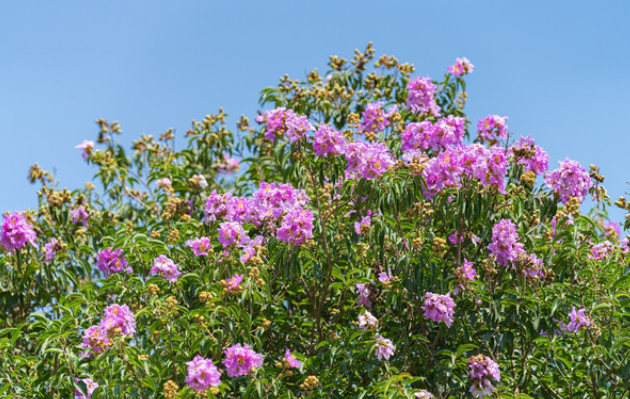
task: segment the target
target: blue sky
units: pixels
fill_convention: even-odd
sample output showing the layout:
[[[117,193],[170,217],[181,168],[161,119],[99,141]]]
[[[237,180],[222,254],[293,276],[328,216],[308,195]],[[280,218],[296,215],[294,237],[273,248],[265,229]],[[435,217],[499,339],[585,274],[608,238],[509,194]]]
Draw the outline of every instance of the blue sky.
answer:
[[[599,165],[613,200],[629,189],[630,167],[626,157],[630,148],[630,125],[624,120],[630,108],[630,23],[630,1],[391,1],[144,1],[73,1],[55,2],[43,1],[3,2],[0,7],[0,212],[36,207],[36,188],[26,180],[28,168],[37,161],[44,169],[55,170],[62,187],[77,188],[90,180],[96,169],[85,165],[75,145],[96,135],[95,119],[119,120],[124,133],[120,140],[128,144],[143,133],[157,135],[172,127],[182,136],[192,121],[223,107],[235,120],[240,114],[255,116],[259,89],[275,84],[283,74],[299,78],[316,66],[322,72],[331,53],[350,59],[354,50],[373,40],[378,55],[387,53],[416,66],[416,74],[441,78],[456,57],[467,56],[475,65],[475,72],[468,77],[467,113],[473,123],[491,113],[509,117],[508,127],[514,134],[531,135],[550,155],[552,169],[567,156],[587,166],[592,163]],[[613,210],[612,217],[622,221],[622,212]]]

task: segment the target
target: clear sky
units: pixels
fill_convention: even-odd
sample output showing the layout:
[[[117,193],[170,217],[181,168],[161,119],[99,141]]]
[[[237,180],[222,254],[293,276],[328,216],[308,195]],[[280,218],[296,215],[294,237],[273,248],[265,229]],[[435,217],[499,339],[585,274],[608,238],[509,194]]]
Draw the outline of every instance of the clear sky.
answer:
[[[223,107],[235,120],[240,114],[255,116],[260,88],[276,84],[280,76],[301,77],[315,66],[324,72],[329,55],[351,58],[354,50],[373,40],[377,55],[386,54],[416,65],[416,74],[441,79],[456,57],[467,56],[476,67],[468,79],[468,100],[466,111],[473,124],[490,113],[509,117],[510,132],[531,136],[549,152],[551,170],[566,156],[579,161],[587,168],[592,163],[599,165],[612,200],[630,189],[626,183],[630,178],[630,124],[626,121],[630,108],[630,1],[366,1],[218,1],[103,1],[39,1],[1,2],[0,9],[0,212],[36,207],[36,188],[26,180],[28,168],[37,161],[46,170],[55,170],[62,187],[78,188],[91,179],[95,169],[84,164],[79,150],[72,148],[84,139],[94,139],[97,129],[95,119],[119,120],[123,129],[122,141],[129,144],[143,133],[157,135],[172,127],[182,136],[192,121]],[[623,216],[618,209],[610,214],[620,222]]]

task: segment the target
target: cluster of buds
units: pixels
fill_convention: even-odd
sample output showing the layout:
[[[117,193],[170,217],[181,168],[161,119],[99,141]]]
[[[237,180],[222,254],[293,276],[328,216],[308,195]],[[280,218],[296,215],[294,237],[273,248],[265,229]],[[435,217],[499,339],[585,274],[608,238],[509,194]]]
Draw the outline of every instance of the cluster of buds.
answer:
[[[579,208],[580,204],[579,199],[575,197],[570,197],[566,204],[564,208],[555,215],[559,218],[571,216],[575,218],[580,216],[580,212]]]
[[[150,295],[155,296],[159,294],[160,290],[160,288],[155,284],[151,284],[147,287],[147,291],[148,291]]]
[[[536,176],[535,172],[531,171],[527,171],[527,172],[520,176],[520,182],[524,185],[530,188],[532,188],[534,185],[536,181]]]
[[[485,276],[489,277],[493,276],[497,274],[496,264],[495,260],[491,257],[482,261],[482,269],[484,272]]]
[[[357,49],[355,49],[354,59],[353,57],[352,63],[357,71],[365,70],[365,65],[373,59],[375,51],[372,47],[372,42],[369,42],[364,52],[362,52]]]
[[[458,97],[455,102],[457,102],[456,103],[460,109],[463,109],[467,100],[467,93],[464,91],[463,91],[459,93]]]
[[[250,271],[249,273],[249,277],[253,280],[255,280],[256,285],[262,288],[265,284],[265,282],[260,276],[259,270],[257,266],[254,266]]]
[[[120,128],[119,122],[115,121],[110,124],[106,121],[100,117],[96,122],[100,129],[98,136],[97,143],[104,143],[110,139],[107,137],[105,137],[110,131],[119,134],[123,133]]]
[[[175,229],[174,229],[170,231],[169,232],[167,239],[167,242],[172,244],[176,243],[179,239],[180,234],[179,230]]]
[[[160,135],[159,140],[164,141],[173,140],[175,136],[174,137],[174,132],[173,128],[169,128],[166,132]]]
[[[445,254],[446,250],[446,240],[442,238],[436,237],[435,236],[432,243],[432,247],[433,251],[436,256],[442,256]]]
[[[169,198],[165,207],[162,213],[163,220],[168,220],[174,217],[184,214],[188,213],[189,209],[189,205],[187,201],[183,199],[180,199],[172,197]]]
[[[199,297],[201,303],[205,303],[211,300],[213,297],[212,293],[206,291],[202,291],[199,296]]]
[[[340,58],[337,56],[330,56],[330,60],[328,64],[329,66],[335,70],[340,71],[342,70],[347,61],[345,58]]]
[[[300,386],[301,389],[307,391],[312,391],[316,389],[318,387],[319,383],[319,379],[315,376],[308,376]]]
[[[167,399],[173,399],[177,397],[179,388],[177,384],[174,381],[170,380],[163,384],[164,390],[164,397]]]
[[[46,185],[47,182],[51,182],[54,176],[49,172],[42,170],[38,164],[34,164],[29,170],[29,180],[32,184],[37,180],[41,181],[42,185]]]
[[[594,180],[599,183],[600,183],[604,182],[605,178],[605,176],[599,174],[600,170],[596,165],[591,164],[590,167],[589,176]]]

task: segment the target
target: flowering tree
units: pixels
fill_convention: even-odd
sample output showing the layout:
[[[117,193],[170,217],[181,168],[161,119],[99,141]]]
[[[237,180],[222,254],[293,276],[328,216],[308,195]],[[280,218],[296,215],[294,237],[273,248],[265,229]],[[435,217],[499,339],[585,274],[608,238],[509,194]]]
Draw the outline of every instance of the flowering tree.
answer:
[[[323,79],[315,69],[302,81],[283,78],[277,87],[264,88],[255,127],[243,116],[234,133],[225,126],[225,114],[209,115],[186,132],[187,147],[176,152],[173,132],[139,138],[130,152],[114,141],[120,125],[100,120],[97,143],[87,140],[77,146],[87,163],[96,166],[96,182],[76,191],[60,190],[50,174],[34,165],[29,180],[40,183],[38,209],[5,214],[0,232],[0,396],[8,398],[191,398],[199,397],[252,398],[459,398],[463,397],[544,398],[627,398],[629,393],[630,277],[627,264],[628,243],[617,224],[604,222],[609,201],[596,167],[589,172],[569,158],[548,172],[548,155],[530,138],[511,135],[506,117],[491,115],[479,121],[475,132],[463,111],[467,97],[464,77],[474,66],[464,57],[449,68],[442,82],[414,74],[414,67],[387,55],[376,59],[370,45],[350,62],[333,56]],[[591,196],[596,203],[589,215],[582,215],[580,205]],[[614,204],[629,209],[623,197]]]

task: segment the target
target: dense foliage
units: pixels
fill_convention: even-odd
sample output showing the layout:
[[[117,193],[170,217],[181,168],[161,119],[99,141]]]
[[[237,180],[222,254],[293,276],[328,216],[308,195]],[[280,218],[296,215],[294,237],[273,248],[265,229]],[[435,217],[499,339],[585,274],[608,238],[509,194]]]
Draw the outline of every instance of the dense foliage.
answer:
[[[5,214],[0,236],[0,396],[7,398],[193,398],[197,397],[254,398],[431,398],[492,397],[515,398],[626,398],[630,390],[630,277],[627,262],[628,245],[617,224],[604,222],[609,201],[596,166],[589,171],[569,158],[548,172],[548,156],[531,138],[514,136],[507,128],[507,118],[491,114],[473,127],[463,111],[467,97],[464,76],[474,71],[468,59],[458,59],[441,81],[414,75],[414,67],[387,55],[377,59],[370,45],[350,62],[333,56],[323,78],[313,69],[302,82],[285,76],[276,87],[264,88],[260,100],[265,109],[252,124],[242,116],[234,132],[226,128],[223,110],[196,123],[186,132],[187,146],[177,151],[173,131],[137,139],[130,151],[115,142],[121,126],[100,119],[97,143],[87,140],[78,146],[87,163],[96,167],[95,185],[72,191],[60,189],[51,174],[34,165],[30,180],[40,184],[38,209]],[[588,215],[581,214],[583,201],[595,205]],[[615,205],[628,208],[623,197]]]

